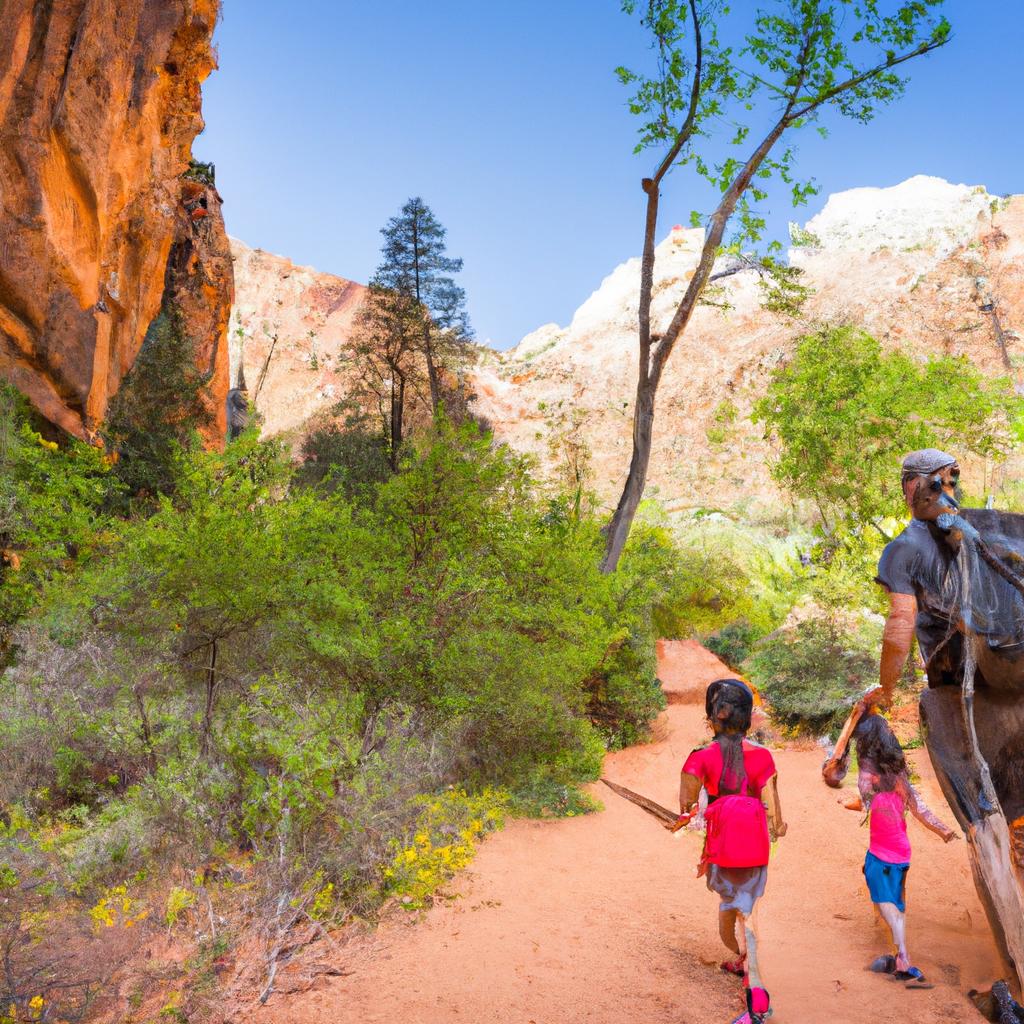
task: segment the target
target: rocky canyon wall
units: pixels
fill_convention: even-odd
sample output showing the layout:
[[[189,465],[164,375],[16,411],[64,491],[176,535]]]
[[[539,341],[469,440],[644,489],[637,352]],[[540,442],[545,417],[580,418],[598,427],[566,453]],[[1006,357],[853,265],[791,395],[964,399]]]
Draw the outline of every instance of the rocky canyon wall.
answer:
[[[186,179],[193,139],[202,128],[200,85],[216,64],[211,41],[220,0],[4,0],[0,22],[0,375],[15,384],[51,422],[76,435],[89,437],[103,420],[110,399],[134,361],[150,323],[166,295],[182,305],[189,331],[197,340],[199,367],[211,373],[209,401],[222,431],[227,383],[226,327],[232,296],[232,268],[216,189],[208,182]]]
[[[791,353],[799,336],[820,323],[861,325],[887,345],[915,353],[964,355],[990,375],[1024,380],[1024,196],[995,197],[983,189],[920,176],[890,188],[865,188],[832,195],[817,216],[794,230],[790,256],[812,293],[799,320],[766,310],[757,273],[746,269],[720,280],[673,353],[660,388],[648,492],[678,511],[781,499],[768,474],[769,447],[748,415],[773,369]],[[589,485],[610,505],[617,498],[628,466],[636,372],[636,329],[639,259],[630,259],[614,270],[579,308],[568,326],[545,325],[504,354],[482,349],[471,377],[477,412],[492,424],[499,439],[536,456],[541,472],[569,482],[584,457],[590,469]],[[328,414],[347,390],[352,370],[338,363],[363,286],[233,242],[238,299],[232,315],[232,374],[241,367],[268,434],[297,433],[313,417]],[[658,247],[653,315],[656,325],[667,324],[694,271],[703,232],[675,227]],[[967,462],[968,482],[975,493],[999,488],[991,467]]]
[[[231,317],[230,354],[232,387],[244,381],[250,401],[260,418],[264,435],[274,435],[296,431],[316,415],[329,412],[347,393],[349,382],[339,356],[350,335],[354,318],[366,287],[346,279],[294,264],[289,260],[231,239],[236,295]]]

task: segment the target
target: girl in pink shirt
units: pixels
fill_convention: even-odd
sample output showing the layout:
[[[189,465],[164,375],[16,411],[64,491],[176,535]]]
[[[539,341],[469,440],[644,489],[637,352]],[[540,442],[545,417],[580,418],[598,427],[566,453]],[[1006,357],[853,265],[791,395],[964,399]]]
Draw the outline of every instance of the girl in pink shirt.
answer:
[[[680,787],[680,824],[692,818],[702,788],[709,794],[705,818],[707,831],[699,875],[706,875],[708,888],[720,896],[719,926],[721,938],[737,959],[722,964],[723,969],[743,976],[747,1009],[733,1024],[761,1024],[771,1015],[770,1000],[759,971],[755,905],[765,889],[770,846],[769,827],[774,837],[786,834],[779,805],[774,761],[768,750],[744,739],[752,721],[753,694],[740,680],[724,679],[711,683],[706,694],[706,713],[715,735],[713,742],[692,752],[683,766]],[[767,816],[762,796],[769,802]]]
[[[861,719],[854,733],[859,767],[858,784],[862,806],[869,814],[870,840],[863,870],[871,898],[878,912],[891,931],[895,954],[878,957],[870,968],[881,973],[891,974],[911,987],[930,987],[921,971],[911,964],[907,951],[905,885],[912,856],[905,815],[909,811],[925,826],[948,842],[957,837],[956,833],[939,820],[926,806],[910,783],[903,751],[885,719],[876,713]]]

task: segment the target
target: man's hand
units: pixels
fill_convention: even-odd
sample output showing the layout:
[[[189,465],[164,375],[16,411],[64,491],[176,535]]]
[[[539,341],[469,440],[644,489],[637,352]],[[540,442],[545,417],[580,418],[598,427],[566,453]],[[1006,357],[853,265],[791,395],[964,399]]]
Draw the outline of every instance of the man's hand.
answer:
[[[885,687],[878,685],[868,689],[856,704],[863,714],[869,713],[873,707],[877,707],[888,708],[891,702],[891,698],[886,692]]]
[[[771,838],[774,840],[786,836],[788,829],[788,825],[784,822],[779,822],[778,824],[770,827]]]

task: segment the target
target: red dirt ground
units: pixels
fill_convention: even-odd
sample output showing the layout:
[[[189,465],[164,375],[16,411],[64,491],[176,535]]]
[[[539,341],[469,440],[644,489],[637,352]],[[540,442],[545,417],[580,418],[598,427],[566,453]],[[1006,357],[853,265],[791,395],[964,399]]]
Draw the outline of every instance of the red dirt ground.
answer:
[[[348,943],[339,954],[347,976],[323,979],[315,989],[294,995],[276,994],[260,1010],[237,1008],[253,1024],[340,1022],[367,1024],[711,1024],[731,1021],[740,1011],[740,982],[717,970],[724,953],[717,937],[716,899],[694,875],[701,844],[698,834],[669,835],[649,816],[601,785],[592,790],[606,805],[604,813],[556,821],[515,821],[484,844],[472,866],[455,884],[459,896],[420,915],[395,914],[371,934]],[[773,1024],[840,1024],[976,1022],[981,1019],[964,994],[971,987],[986,987],[1000,975],[998,959],[974,888],[963,841],[947,845],[911,822],[914,859],[908,886],[908,931],[911,956],[937,986],[931,991],[906,991],[898,982],[866,972],[865,965],[887,948],[886,935],[876,923],[860,871],[867,840],[858,815],[842,809],[820,780],[821,750],[784,747],[775,751],[788,834],[777,846],[760,912],[764,973],[776,1010]],[[656,725],[654,742],[608,755],[604,775],[673,808],[679,769],[687,752],[708,737],[701,708],[704,686],[727,671],[715,657],[692,641],[659,644],[659,671],[671,704]],[[923,750],[909,755],[921,776],[925,799],[942,815],[949,817]]]

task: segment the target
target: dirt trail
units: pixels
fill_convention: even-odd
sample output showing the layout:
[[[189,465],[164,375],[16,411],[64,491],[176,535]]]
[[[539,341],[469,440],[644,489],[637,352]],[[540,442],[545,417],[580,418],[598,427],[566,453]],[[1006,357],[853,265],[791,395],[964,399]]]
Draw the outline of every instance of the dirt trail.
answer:
[[[470,870],[456,883],[460,897],[420,915],[394,915],[372,934],[350,942],[342,953],[348,976],[326,979],[314,990],[298,995],[278,995],[247,1019],[264,1024],[327,1022],[410,1024],[632,1024],[725,1024],[740,1012],[740,983],[716,969],[724,952],[717,939],[715,898],[694,875],[701,840],[693,833],[672,837],[646,814],[601,786],[593,790],[606,806],[604,813],[553,822],[516,821],[484,844]],[[788,748],[775,751],[789,835],[778,844],[761,913],[764,972],[780,1024],[867,1024],[877,1022],[978,1022],[980,1018],[963,993],[973,986],[987,987],[999,974],[998,960],[973,886],[963,841],[947,846],[911,822],[914,861],[908,884],[910,953],[937,987],[930,991],[905,991],[897,982],[865,972],[864,965],[886,948],[885,935],[875,921],[859,871],[867,839],[858,815],[836,806],[836,794],[820,782],[821,751]],[[655,741],[608,756],[604,774],[672,808],[677,797],[677,773],[688,750],[707,739],[701,699],[707,682],[727,672],[714,656],[691,641],[659,644],[659,669],[671,704],[656,724]],[[945,809],[923,750],[910,755],[922,777],[925,799],[942,814]]]

